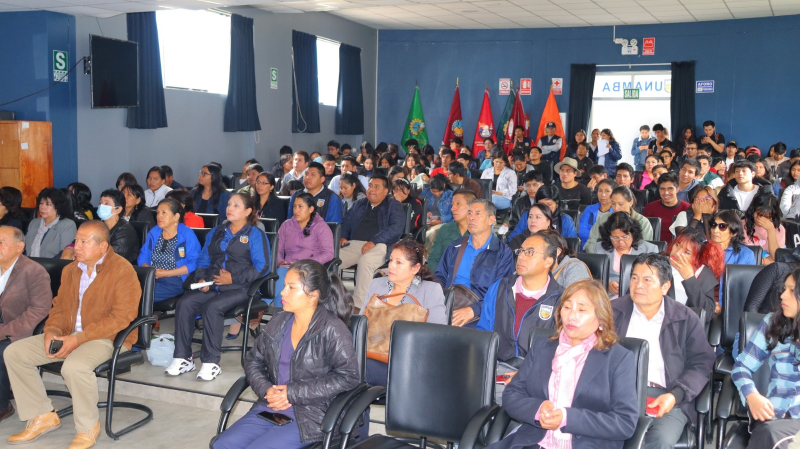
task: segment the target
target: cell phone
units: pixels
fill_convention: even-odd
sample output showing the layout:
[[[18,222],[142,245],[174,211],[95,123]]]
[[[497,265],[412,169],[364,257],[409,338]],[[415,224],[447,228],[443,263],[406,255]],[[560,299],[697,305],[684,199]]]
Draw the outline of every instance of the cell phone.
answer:
[[[293,419],[285,415],[271,412],[264,411],[257,414],[258,417],[267,421],[277,426],[282,426],[287,424],[293,422]]]
[[[651,403],[655,401],[656,399],[657,398],[647,397],[646,400],[646,415],[652,417],[656,417],[660,410],[660,406],[657,406],[651,407]]]
[[[60,340],[52,339],[49,347],[49,351],[50,355],[58,353],[61,349],[63,345],[63,342],[64,341]]]
[[[497,375],[496,378],[496,383],[498,384],[502,384],[504,385],[507,380],[507,379],[506,375]]]
[[[348,243],[346,243],[342,245],[341,244],[341,248],[344,248],[349,246],[350,245],[349,241]]]

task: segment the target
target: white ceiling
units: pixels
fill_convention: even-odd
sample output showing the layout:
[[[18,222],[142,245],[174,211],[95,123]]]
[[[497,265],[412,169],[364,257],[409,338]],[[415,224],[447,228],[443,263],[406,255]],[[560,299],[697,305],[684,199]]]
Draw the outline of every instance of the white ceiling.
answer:
[[[105,18],[128,12],[138,12],[169,9],[203,9],[236,6],[252,6],[276,13],[297,13],[325,11],[377,29],[493,29],[567,27],[685,22],[748,18],[800,14],[800,0],[462,0],[231,0],[0,0],[0,12],[42,9],[70,14]]]

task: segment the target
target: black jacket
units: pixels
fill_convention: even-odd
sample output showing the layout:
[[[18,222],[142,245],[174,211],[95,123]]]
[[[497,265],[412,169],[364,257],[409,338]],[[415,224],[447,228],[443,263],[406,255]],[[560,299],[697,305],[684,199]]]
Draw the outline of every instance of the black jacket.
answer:
[[[659,339],[665,369],[666,389],[675,396],[676,402],[693,424],[696,422],[695,399],[703,389],[709,380],[715,358],[714,352],[708,342],[704,327],[696,313],[668,296],[664,296],[665,306],[665,314]],[[634,305],[629,293],[628,294],[613,301],[612,305],[616,330],[619,336],[626,336]]]
[[[114,252],[129,261],[135,266],[137,264],[137,260],[140,250],[139,236],[137,236],[136,232],[129,222],[120,218],[115,226],[109,230],[109,239],[110,245],[114,248]]]
[[[718,210],[741,210],[735,197],[733,189],[739,184],[735,179],[731,179],[720,191],[718,195],[719,203]],[[773,192],[772,187],[769,182],[760,178],[754,178],[753,183],[757,186],[758,190],[757,195],[767,194],[772,196]]]
[[[290,365],[290,379],[287,386],[288,401],[292,406],[298,425],[301,441],[306,444],[322,440],[321,423],[329,405],[336,395],[354,388],[360,383],[359,371],[350,331],[343,321],[323,307],[317,307],[307,331],[298,343]],[[265,402],[266,391],[277,383],[281,349],[284,333],[288,331],[285,324],[294,314],[287,312],[275,314],[257,338],[252,349],[247,354],[244,365],[247,380],[258,398],[258,402]],[[334,426],[334,434],[338,433],[338,426]]]
[[[130,219],[130,221],[139,222],[145,222],[150,223],[151,226],[156,226],[156,223],[150,208],[146,206],[142,206],[137,210],[132,212]]]
[[[259,218],[269,218],[276,219],[279,225],[285,221],[288,207],[287,204],[287,200],[280,198],[276,195],[270,195],[267,201],[258,213]],[[260,201],[257,197],[256,202]]]
[[[681,281],[687,295],[687,299],[686,306],[702,308],[706,311],[706,322],[710,322],[714,316],[717,297],[715,291],[719,283],[712,271],[708,266],[704,266],[699,275],[699,278],[694,276],[686,280]]]
[[[377,207],[378,227],[378,233],[370,240],[376,245],[382,243],[388,247],[400,240],[405,227],[405,215],[403,206],[399,202],[388,196]],[[341,237],[350,240],[355,230],[371,205],[367,197],[356,202],[345,214],[342,221]]]
[[[754,279],[752,283],[744,305],[744,312],[755,312],[765,314],[776,311],[781,304],[780,296],[784,290],[784,282],[787,276],[791,274],[794,270],[798,268],[798,264],[792,263],[777,262],[765,266]]]

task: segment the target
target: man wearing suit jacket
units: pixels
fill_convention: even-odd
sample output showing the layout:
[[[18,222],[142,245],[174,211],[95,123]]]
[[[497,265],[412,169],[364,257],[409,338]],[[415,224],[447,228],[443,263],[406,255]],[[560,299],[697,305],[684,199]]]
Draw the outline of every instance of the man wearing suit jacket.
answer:
[[[10,401],[11,389],[3,355],[6,348],[14,341],[31,336],[36,325],[47,316],[52,304],[52,295],[49,275],[43,266],[22,255],[25,246],[23,233],[18,229],[8,226],[0,226],[0,421],[14,415],[14,409]]]
[[[667,257],[659,254],[640,254],[633,264],[630,285],[630,293],[612,302],[615,326],[619,336],[632,337],[647,340],[649,344],[648,381],[647,396],[655,398],[646,411],[656,417],[645,438],[644,449],[667,449],[675,446],[686,424],[695,422],[697,415],[695,411],[695,399],[703,389],[708,381],[714,361],[714,353],[707,340],[704,325],[692,310],[669,297],[671,265]]]

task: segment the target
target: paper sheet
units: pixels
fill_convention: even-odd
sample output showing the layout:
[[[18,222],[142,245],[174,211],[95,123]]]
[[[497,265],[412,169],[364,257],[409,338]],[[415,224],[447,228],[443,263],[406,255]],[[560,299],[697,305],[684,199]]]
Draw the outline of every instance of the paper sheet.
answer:
[[[608,144],[609,146],[609,141],[604,139],[598,139],[597,144],[597,154],[598,156],[602,156],[606,155],[609,151]]]
[[[189,286],[193,290],[197,290],[205,287],[214,285],[214,281],[210,281],[208,282],[198,283],[194,283]]]

